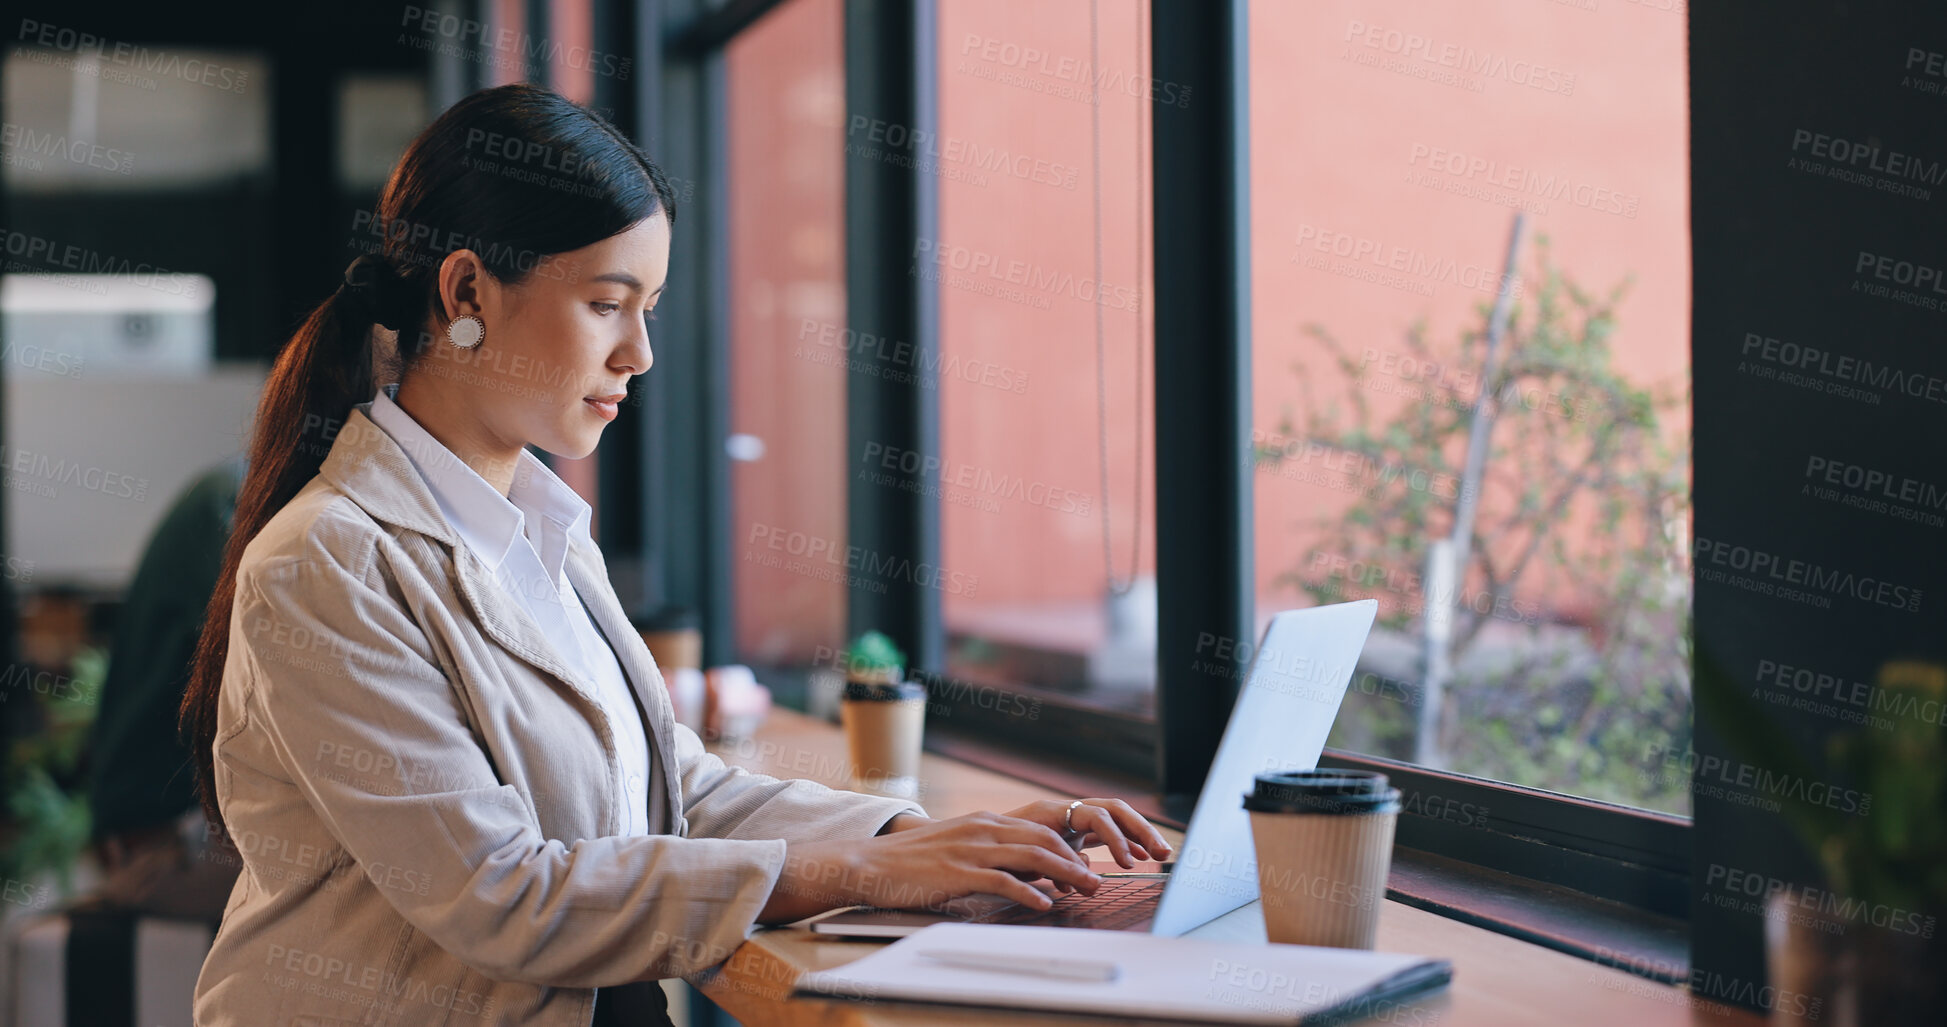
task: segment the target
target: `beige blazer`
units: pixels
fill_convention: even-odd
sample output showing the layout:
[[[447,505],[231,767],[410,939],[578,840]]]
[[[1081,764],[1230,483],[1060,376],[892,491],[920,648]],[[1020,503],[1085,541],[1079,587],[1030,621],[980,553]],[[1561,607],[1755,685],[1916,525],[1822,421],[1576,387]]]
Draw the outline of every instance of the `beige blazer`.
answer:
[[[871,836],[896,814],[920,807],[729,768],[675,721],[661,675],[612,591],[599,551],[581,542],[570,548],[566,571],[619,658],[648,725],[654,776],[647,789],[649,837],[616,837],[617,746],[588,682],[577,680],[533,621],[452,531],[402,450],[360,410],[352,412],[318,473],[247,547],[239,572],[214,750],[217,796],[244,865],[194,992],[196,1023],[209,1027],[303,1024],[590,1024],[594,988],[689,974],[721,962],[742,942],[783,868],[787,841]]]

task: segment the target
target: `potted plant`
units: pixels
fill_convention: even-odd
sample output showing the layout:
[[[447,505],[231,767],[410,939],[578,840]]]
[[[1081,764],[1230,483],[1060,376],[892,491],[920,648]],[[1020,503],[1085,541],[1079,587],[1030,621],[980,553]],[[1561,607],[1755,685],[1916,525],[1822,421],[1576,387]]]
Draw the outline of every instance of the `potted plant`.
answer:
[[[869,631],[854,639],[842,655],[845,681],[840,709],[850,753],[854,789],[915,799],[919,795],[919,772],[927,693],[922,685],[905,681],[905,654],[883,632]]]
[[[830,721],[839,722],[841,704],[847,685],[854,682],[862,684],[895,684],[903,679],[905,656],[891,639],[881,632],[875,630],[862,633],[837,653],[829,665],[821,659],[810,675],[807,694],[807,714]]]
[[[1839,810],[1798,793],[1781,796],[1782,815],[1818,860],[1824,879],[1771,895],[1765,912],[1767,959],[1773,986],[1821,1000],[1821,1018],[1830,1023],[1921,1023],[1936,1017],[1947,994],[1939,970],[1947,961],[1947,938],[1939,921],[1947,916],[1947,736],[1938,714],[1947,703],[1947,666],[1930,661],[1901,659],[1885,662],[1876,674],[1874,706],[1879,723],[1848,728],[1828,739],[1825,766],[1813,767],[1772,719],[1754,708],[1726,673],[1699,673],[1697,699],[1737,758],[1797,780],[1843,780],[1871,799],[1866,815]]]
[[[843,654],[843,667],[847,683],[874,684],[898,684],[903,682],[905,655],[888,636],[875,630],[862,633],[848,645]]]
[[[35,733],[11,742],[6,769],[6,805],[11,827],[4,850],[0,850],[0,873],[13,882],[38,882],[51,875],[53,885],[28,887],[29,908],[42,908],[58,895],[64,898],[74,894],[74,871],[88,843],[91,819],[85,783],[80,779],[83,757],[91,734],[106,669],[106,653],[90,647],[73,656],[70,676],[40,673],[25,664],[17,666],[8,683],[15,694],[26,694],[35,701],[38,723]],[[44,690],[31,682],[56,681]]]

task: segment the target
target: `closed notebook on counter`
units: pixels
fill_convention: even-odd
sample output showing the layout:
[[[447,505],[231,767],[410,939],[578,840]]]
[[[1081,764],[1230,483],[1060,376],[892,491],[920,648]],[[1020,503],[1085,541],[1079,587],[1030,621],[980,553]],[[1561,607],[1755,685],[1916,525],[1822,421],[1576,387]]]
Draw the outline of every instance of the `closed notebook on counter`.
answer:
[[[1311,1025],[1377,1016],[1400,1023],[1414,996],[1451,981],[1451,963],[1412,955],[1277,944],[1250,944],[1167,937],[1135,932],[959,923],[935,924],[843,967],[802,975],[797,984],[798,995],[865,1001],[905,1001],[976,1007],[1100,1014],[1212,1023]]]

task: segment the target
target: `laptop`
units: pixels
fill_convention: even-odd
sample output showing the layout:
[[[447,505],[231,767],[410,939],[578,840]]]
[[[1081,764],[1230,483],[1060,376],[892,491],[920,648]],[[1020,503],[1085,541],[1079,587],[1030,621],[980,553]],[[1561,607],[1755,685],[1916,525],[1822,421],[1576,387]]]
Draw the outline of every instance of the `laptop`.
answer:
[[[833,910],[797,923],[813,932],[854,937],[902,937],[937,922],[956,921],[1139,931],[1179,936],[1257,899],[1254,844],[1242,798],[1262,771],[1315,768],[1375,618],[1378,603],[1371,599],[1279,613],[1273,617],[1250,660],[1247,674],[1174,862],[1124,871],[1112,862],[1092,865],[1105,879],[1094,895],[1058,895],[1050,910],[1035,910],[995,895],[967,896],[938,912],[855,907]],[[1211,663],[1227,663],[1237,658],[1228,651],[1202,657]]]

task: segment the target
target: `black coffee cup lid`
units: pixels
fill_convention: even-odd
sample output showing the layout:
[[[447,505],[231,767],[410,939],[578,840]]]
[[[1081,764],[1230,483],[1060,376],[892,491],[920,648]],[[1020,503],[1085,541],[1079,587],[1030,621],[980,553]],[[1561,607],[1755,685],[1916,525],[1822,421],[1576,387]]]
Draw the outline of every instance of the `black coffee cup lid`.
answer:
[[[633,624],[639,631],[652,632],[668,632],[701,630],[701,621],[699,612],[693,608],[672,604],[645,611],[633,618]]]
[[[1339,769],[1271,771],[1256,776],[1253,791],[1244,795],[1244,808],[1252,812],[1330,814],[1372,814],[1397,813],[1400,809],[1400,791],[1390,786],[1384,774],[1371,771]]]
[[[892,683],[847,681],[843,694],[844,699],[852,701],[869,701],[878,702],[907,701],[927,698],[927,692],[924,686],[915,682]]]

